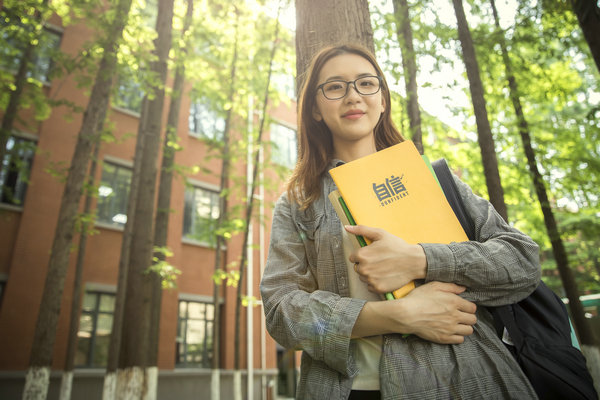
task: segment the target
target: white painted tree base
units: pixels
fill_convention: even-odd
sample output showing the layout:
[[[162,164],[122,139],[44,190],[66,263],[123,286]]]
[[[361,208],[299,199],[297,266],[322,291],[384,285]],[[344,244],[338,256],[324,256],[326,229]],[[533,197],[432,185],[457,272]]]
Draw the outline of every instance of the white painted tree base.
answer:
[[[158,376],[158,367],[156,366],[146,368],[145,374],[145,383],[146,389],[144,395],[144,400],[156,400],[157,396]]]
[[[212,369],[211,372],[211,400],[220,400],[220,370],[218,369]]]
[[[46,400],[49,385],[50,367],[30,367],[27,372],[23,395],[23,400]]]
[[[117,376],[117,372],[110,372],[105,374],[103,388],[103,393],[102,400],[115,400],[116,398]]]
[[[131,367],[122,370],[118,370],[117,375],[117,387],[116,400],[138,400],[142,398],[144,379],[144,372],[142,367]]]
[[[73,371],[63,371],[63,373],[61,381],[60,394],[59,399],[62,400],[70,400],[71,398],[72,389],[73,375]]]
[[[588,369],[594,381],[594,386],[600,397],[600,349],[595,346],[585,345],[581,345],[581,350],[586,359]]]
[[[234,400],[242,400],[242,391],[241,374],[241,370],[234,370],[233,376],[234,392]]]

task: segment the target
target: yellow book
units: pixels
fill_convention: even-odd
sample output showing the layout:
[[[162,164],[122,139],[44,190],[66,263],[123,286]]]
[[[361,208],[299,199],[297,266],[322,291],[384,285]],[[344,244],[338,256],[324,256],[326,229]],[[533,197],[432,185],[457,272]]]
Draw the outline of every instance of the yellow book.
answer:
[[[404,142],[332,169],[330,173],[346,206],[350,218],[359,225],[381,228],[399,237],[412,244],[421,243],[446,243],[468,241],[467,237],[431,170],[414,145],[412,141]],[[403,297],[415,287],[413,282],[393,292],[393,298]],[[335,195],[329,196],[333,204]],[[367,239],[365,245],[369,243]]]

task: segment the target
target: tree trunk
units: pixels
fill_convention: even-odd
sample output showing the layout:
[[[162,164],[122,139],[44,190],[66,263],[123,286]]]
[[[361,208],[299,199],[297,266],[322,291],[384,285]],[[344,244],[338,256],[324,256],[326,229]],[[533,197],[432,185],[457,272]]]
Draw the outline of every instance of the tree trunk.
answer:
[[[117,17],[109,31],[103,55],[78,136],[62,198],[49,263],[47,275],[36,325],[28,372],[23,395],[23,399],[44,399],[47,394],[49,374],[64,283],[82,188],[93,145],[98,141],[98,124],[105,119],[116,63],[116,52],[118,48],[118,40],[122,35],[132,0],[121,0],[117,6]],[[38,377],[43,380],[37,382]]]
[[[219,216],[217,222],[217,226],[214,270],[216,275],[223,264],[223,245],[226,239],[219,232],[228,218],[228,192],[230,173],[230,136],[233,105],[227,111],[223,136],[222,162],[220,180]],[[211,400],[220,400],[220,360],[221,354],[220,335],[221,331],[220,286],[215,281],[213,288],[214,320],[213,325],[213,353],[211,383]],[[234,5],[235,11],[235,33],[233,53],[230,70],[228,99],[230,104],[234,105],[236,73],[238,50],[239,10]],[[234,380],[234,398],[238,399],[237,393],[241,389]],[[234,356],[235,369],[237,369],[237,361]]]
[[[599,71],[600,71],[600,7],[598,1],[588,0],[572,0],[573,9],[577,17],[584,36],[589,46],[592,56]]]
[[[175,149],[174,145],[177,141],[177,136],[180,108],[183,92],[185,73],[184,61],[186,50],[184,46],[178,59],[167,120],[166,132],[163,147],[163,154],[160,174],[154,236],[154,248],[165,248],[167,244],[168,228],[170,211]],[[151,311],[149,359],[148,365],[158,368],[159,334],[162,294],[162,286],[161,277],[156,274],[151,274],[154,276]],[[183,28],[181,32],[181,39],[185,44],[186,33],[191,24],[193,9],[193,0],[188,0],[186,16]],[[160,251],[155,253],[156,258],[159,262],[165,260],[165,253]]]
[[[528,123],[523,113],[518,86],[512,68],[503,33],[501,29],[494,0],[490,0],[494,17],[497,32],[501,33],[498,38],[506,71],[510,97],[517,117],[519,133],[521,137],[528,166],[542,211],[547,232],[551,242],[553,253],[562,282],[569,300],[569,306],[575,327],[578,333],[581,343],[585,345],[597,345],[592,329],[584,314],[584,310],[579,298],[579,292],[571,269],[569,265],[568,257],[555,220],[542,176],[538,168],[534,150],[531,143],[531,137]]]
[[[162,113],[164,104],[164,89],[167,73],[167,60],[171,44],[171,38],[173,14],[173,0],[158,2],[158,12],[156,26],[157,35],[154,52],[158,59],[151,63],[151,71],[156,74],[158,85],[153,90],[152,96],[147,95],[147,113],[141,115],[140,122],[144,125],[143,152],[134,156],[141,158],[138,188],[133,226],[124,313],[122,339],[119,361],[120,370],[117,387],[117,396],[121,399],[137,398],[156,399],[156,381],[153,375],[153,369],[149,369],[150,352],[156,349],[150,349],[150,334],[151,312],[154,277],[148,270],[152,263],[153,249],[153,231],[157,170],[157,164],[161,134]]]
[[[139,180],[133,178],[139,176],[141,169],[141,157],[134,157],[134,162],[128,197],[127,218],[122,237],[117,283],[117,289],[116,293],[112,327],[107,360],[107,369],[104,379],[102,400],[112,400],[116,399],[117,380],[118,378],[117,374],[123,327],[123,320],[127,290],[127,280],[129,268],[129,257],[135,217],[135,206],[137,202],[137,197],[139,184]],[[136,141],[135,154],[142,154],[144,145],[144,136],[142,133],[144,130],[144,121],[140,121],[138,128]],[[148,102],[145,98],[142,104],[142,114],[146,114]]]
[[[367,0],[329,0],[325,6],[321,0],[295,0],[296,14],[296,52],[297,84],[298,92],[302,86],[305,72],[314,54],[325,46],[346,43],[354,43],[363,45],[371,51],[375,52],[369,9]]]
[[[74,361],[78,337],[79,319],[81,305],[82,291],[82,278],[84,265],[84,261],[88,234],[88,225],[85,221],[82,225],[78,247],[77,258],[75,269],[75,275],[72,294],[73,298],[71,308],[65,365],[61,382],[60,400],[70,400],[71,396],[72,382],[74,366]],[[94,152],[88,178],[88,186],[92,188],[93,184],[97,166],[97,160],[99,149],[99,142],[94,146]],[[89,215],[91,210],[91,205],[93,196],[89,193],[85,196],[84,209],[84,214]],[[97,128],[101,132],[103,123]]]
[[[257,146],[254,156],[252,179],[248,193],[245,216],[245,225],[241,256],[239,267],[239,282],[237,288],[235,315],[235,348],[234,356],[236,373],[235,380],[238,381],[241,375],[239,371],[241,358],[240,349],[241,316],[242,298],[242,283],[246,267],[249,235],[252,219],[254,200],[254,195],[257,184],[260,156],[260,150],[262,143],[262,138],[269,99],[269,90],[275,54],[279,40],[279,15],[281,8],[278,8],[273,43],[271,51],[265,91],[263,99],[263,105],[258,135],[256,142]],[[254,362],[251,358],[247,360],[248,365]],[[249,373],[248,382],[253,378]],[[237,385],[242,386],[240,381]]]
[[[409,120],[409,128],[412,141],[422,155],[424,152],[422,140],[421,118],[418,100],[417,87],[417,71],[416,58],[413,43],[413,37],[407,0],[394,0],[393,3],[395,16],[398,23],[397,37],[401,49],[406,91],[407,103],[407,112]]]
[[[484,95],[483,85],[480,77],[479,68],[471,36],[462,4],[462,0],[452,0],[456,14],[459,38],[462,46],[463,58],[465,65],[473,104],[477,127],[478,139],[490,202],[501,216],[508,222],[507,208],[504,200],[504,196],[499,173],[497,160],[491,128],[489,123]]]

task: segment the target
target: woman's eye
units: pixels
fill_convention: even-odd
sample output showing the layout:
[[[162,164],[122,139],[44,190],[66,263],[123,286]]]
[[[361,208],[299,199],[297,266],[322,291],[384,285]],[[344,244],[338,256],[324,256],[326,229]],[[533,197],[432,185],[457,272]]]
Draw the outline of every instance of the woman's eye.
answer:
[[[343,88],[341,84],[339,83],[331,83],[333,84],[326,85],[325,88],[326,91],[335,91],[340,90]]]

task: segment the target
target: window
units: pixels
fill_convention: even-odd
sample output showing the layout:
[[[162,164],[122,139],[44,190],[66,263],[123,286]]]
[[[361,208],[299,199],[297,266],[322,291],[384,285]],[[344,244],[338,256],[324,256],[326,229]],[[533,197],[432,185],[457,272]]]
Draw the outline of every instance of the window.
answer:
[[[109,162],[104,161],[102,175],[100,185],[98,189],[98,195],[97,218],[98,222],[105,223],[116,226],[124,226],[127,220],[127,212],[128,198],[132,173],[130,168]]]
[[[28,183],[28,179],[31,169],[35,152],[35,141],[20,137],[12,136],[8,140],[6,146],[6,151],[3,158],[0,173],[0,183],[2,189],[0,195],[0,202],[11,205],[22,206],[25,198]]]
[[[82,309],[80,319],[76,352],[75,357],[75,365],[79,367],[105,367],[107,364],[108,353],[113,321],[115,295],[101,292],[89,291],[84,294]]]
[[[20,59],[24,50],[24,28],[29,28],[31,25],[25,26],[21,21],[20,16],[15,16],[9,9],[3,9],[0,18],[0,67],[13,73],[17,71]],[[43,82],[49,82],[49,75],[51,70],[53,53],[60,49],[61,33],[48,27],[44,27],[33,55],[31,66],[27,75]]]
[[[271,124],[271,140],[273,144],[273,147],[271,155],[273,162],[291,169],[295,165],[297,158],[297,144],[296,131],[280,124]]]
[[[180,300],[179,305],[178,331],[176,342],[176,365],[180,367],[195,367],[210,368],[212,363],[213,351],[213,337],[214,305],[210,303]]]
[[[216,243],[215,234],[216,224],[219,217],[219,192],[200,187],[194,186],[186,188],[185,195],[184,213],[183,234],[184,238],[210,245],[215,247]]]
[[[141,87],[141,84],[134,78],[132,74],[121,74],[118,82],[116,86],[116,92],[112,99],[112,105],[116,107],[136,113],[141,115],[142,108],[142,104],[144,96],[144,92]]]
[[[199,102],[191,102],[190,111],[188,121],[189,132],[191,136],[216,140],[220,140],[222,139],[225,126],[225,120],[214,111],[209,108],[205,103]]]

